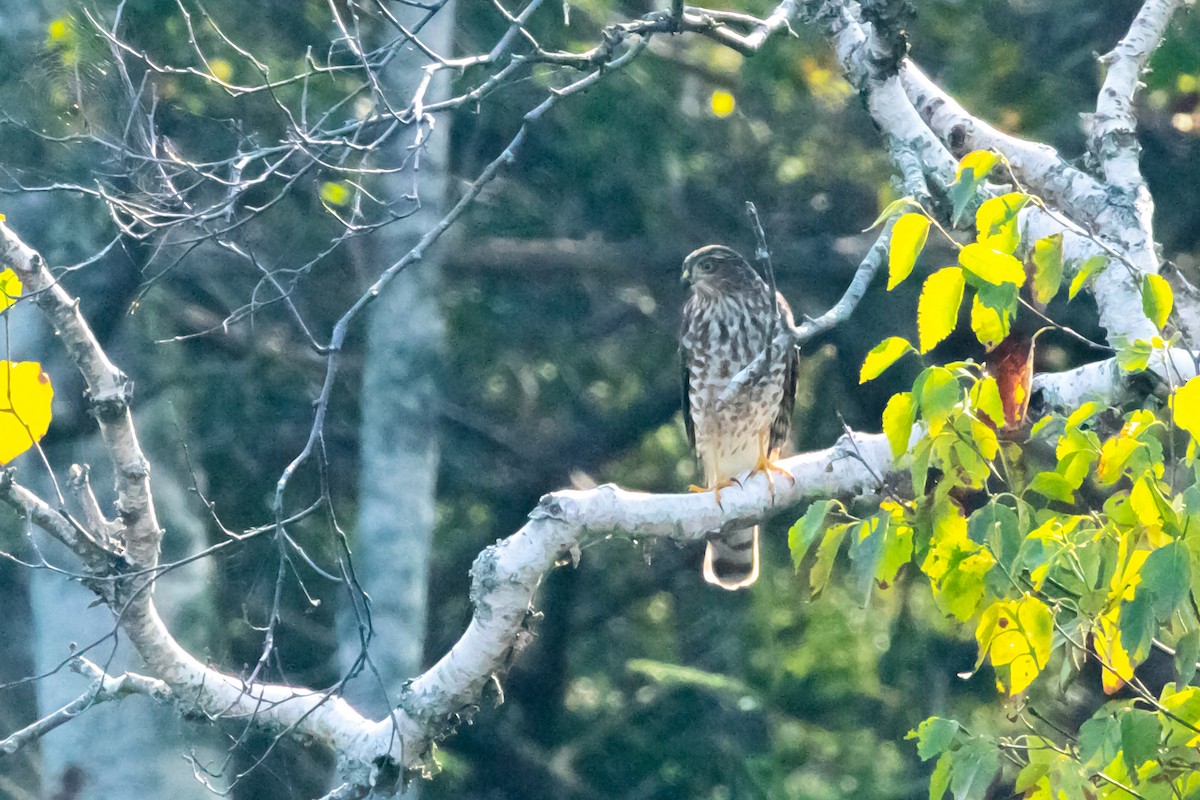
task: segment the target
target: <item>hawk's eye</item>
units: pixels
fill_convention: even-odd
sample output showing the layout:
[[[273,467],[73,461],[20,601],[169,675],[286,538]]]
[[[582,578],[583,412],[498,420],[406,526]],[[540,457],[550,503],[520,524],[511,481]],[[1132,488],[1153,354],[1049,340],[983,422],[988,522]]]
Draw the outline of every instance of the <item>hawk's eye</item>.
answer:
[[[712,272],[714,268],[714,263],[708,260],[700,262],[697,266],[699,272],[706,273]]]

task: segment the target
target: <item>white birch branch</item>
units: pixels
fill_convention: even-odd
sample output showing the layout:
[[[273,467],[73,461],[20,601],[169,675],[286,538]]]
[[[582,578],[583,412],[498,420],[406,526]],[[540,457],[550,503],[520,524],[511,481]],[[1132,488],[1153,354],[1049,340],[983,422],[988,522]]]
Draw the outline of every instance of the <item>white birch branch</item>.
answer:
[[[1147,0],[1137,14],[1127,33],[1113,50],[1100,59],[1108,68],[1098,99],[1096,112],[1092,120],[1092,149],[1099,159],[1108,185],[1130,195],[1147,191],[1140,169],[1139,158],[1140,148],[1136,139],[1137,123],[1133,101],[1140,84],[1140,77],[1152,53],[1157,49],[1176,10],[1183,5],[1182,0]]]
[[[71,661],[71,669],[91,678],[92,684],[87,691],[71,702],[0,741],[0,758],[13,754],[59,727],[71,721],[93,706],[101,703],[135,694],[145,695],[163,703],[170,697],[170,691],[164,682],[130,672],[115,677],[107,674],[98,666],[84,658],[80,657]]]

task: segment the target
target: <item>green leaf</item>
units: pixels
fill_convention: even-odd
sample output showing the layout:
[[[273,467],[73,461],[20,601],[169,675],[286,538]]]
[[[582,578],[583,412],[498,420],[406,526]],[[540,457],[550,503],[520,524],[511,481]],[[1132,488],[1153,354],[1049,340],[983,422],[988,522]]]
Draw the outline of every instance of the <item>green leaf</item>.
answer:
[[[986,245],[978,242],[964,246],[960,251],[958,260],[961,266],[985,282],[995,285],[1007,283],[1022,285],[1026,277],[1024,265],[1012,255],[992,249]]]
[[[984,800],[994,777],[999,768],[999,748],[992,742],[981,739],[974,739],[955,752],[950,787],[955,800]]]
[[[1109,258],[1105,255],[1096,255],[1084,261],[1077,271],[1070,284],[1068,291],[1068,299],[1073,300],[1089,279],[1103,270],[1107,265]]]
[[[998,159],[993,152],[978,150],[967,154],[960,160],[955,181],[949,189],[949,196],[952,202],[952,222],[957,226],[963,214]]]
[[[1028,489],[1051,499],[1070,504],[1075,503],[1074,488],[1063,475],[1056,472],[1042,472],[1037,474],[1029,484]]]
[[[926,353],[943,340],[953,331],[957,324],[959,309],[963,296],[965,281],[962,270],[956,267],[946,267],[930,275],[925,282],[918,303],[918,328],[920,353]]]
[[[0,271],[0,312],[6,311],[16,300],[21,294],[23,290],[23,285],[16,273],[10,268],[6,268]]]
[[[1134,773],[1147,761],[1156,758],[1161,734],[1161,728],[1156,714],[1138,709],[1128,709],[1122,716],[1120,721],[1121,739],[1121,747],[1127,768]]]
[[[923,417],[930,421],[943,421],[963,398],[963,390],[955,374],[944,367],[932,367],[925,370],[922,376],[918,381],[920,385],[918,398]]]
[[[977,242],[1002,253],[1013,254],[1020,240],[1017,224],[1017,214],[1031,199],[1027,193],[1009,193],[989,199],[982,203],[976,215]]]
[[[906,196],[893,201],[886,206],[872,224],[868,228],[863,231],[865,233],[878,227],[894,215],[909,208],[921,208],[912,196]]]
[[[1136,373],[1145,371],[1154,348],[1150,342],[1138,339],[1131,344],[1127,342],[1118,342],[1118,347],[1116,355],[1116,360],[1121,370],[1130,373]]]
[[[1095,770],[1103,769],[1116,757],[1121,748],[1121,723],[1114,717],[1102,710],[1105,716],[1094,717],[1086,721],[1080,726],[1078,738],[1079,758],[1085,767]]]
[[[926,761],[947,751],[954,740],[959,731],[959,723],[954,720],[935,716],[922,721],[915,730],[911,730],[906,736],[906,740],[917,739],[917,752],[922,761]]]
[[[1197,662],[1200,658],[1200,629],[1194,629],[1184,634],[1176,643],[1174,660],[1178,685],[1189,685],[1195,675],[1197,668]]]
[[[849,555],[851,562],[851,573],[857,594],[864,606],[868,603],[874,583],[875,574],[882,555],[891,519],[890,513],[882,511],[853,527]]]
[[[1119,626],[1122,642],[1136,662],[1148,657],[1152,641],[1159,629],[1185,601],[1191,586],[1191,567],[1190,554],[1184,542],[1176,540],[1150,553],[1140,568],[1141,581],[1136,587],[1134,599],[1121,605],[1119,620]]]
[[[900,569],[912,560],[913,550],[913,530],[910,526],[898,523],[897,519],[893,519],[888,529],[882,555],[875,573],[875,579],[881,588],[886,589],[895,579]]]
[[[1058,233],[1035,241],[1032,259],[1034,264],[1033,289],[1034,301],[1041,306],[1045,306],[1060,290],[1063,273],[1062,233]]]
[[[946,792],[949,788],[953,758],[953,753],[947,752],[940,757],[930,778],[929,800],[943,800]]]
[[[968,534],[971,541],[986,546],[1002,566],[1009,570],[1016,559],[1022,543],[1017,513],[1011,508],[993,501],[974,512],[968,520]]]
[[[925,215],[916,213],[908,213],[899,218],[893,226],[891,233],[888,262],[889,274],[887,288],[889,292],[912,273],[916,260],[926,243],[931,222]]]
[[[833,565],[842,542],[847,532],[852,526],[846,523],[830,526],[826,531],[817,552],[817,559],[810,573],[809,581],[811,593],[816,596],[823,590],[827,583],[831,574]]]
[[[1173,307],[1173,292],[1168,282],[1158,274],[1146,274],[1143,279],[1142,290],[1142,300],[1143,310],[1147,318],[1161,331],[1166,324]]]
[[[910,352],[915,352],[911,344],[902,338],[893,336],[886,339],[872,349],[865,358],[861,368],[859,382],[861,384],[875,379],[902,356]]]
[[[804,515],[789,529],[788,538],[788,543],[795,569],[798,571],[804,559],[817,535],[824,527],[826,518],[831,508],[837,505],[836,501],[831,500],[815,501],[809,507]]]
[[[882,414],[882,423],[883,431],[886,435],[892,452],[893,458],[897,458],[907,451],[916,413],[916,404],[912,392],[894,394],[889,400]]]

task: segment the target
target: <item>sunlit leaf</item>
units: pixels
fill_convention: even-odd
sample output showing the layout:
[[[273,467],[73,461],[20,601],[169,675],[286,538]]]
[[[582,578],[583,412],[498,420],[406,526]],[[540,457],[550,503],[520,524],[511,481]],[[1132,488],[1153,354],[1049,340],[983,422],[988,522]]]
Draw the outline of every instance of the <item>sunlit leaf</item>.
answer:
[[[880,375],[898,359],[909,352],[915,352],[912,346],[904,338],[892,336],[886,339],[872,349],[865,358],[860,371],[859,384],[864,383],[874,379]]]
[[[1141,290],[1143,310],[1147,318],[1161,331],[1166,324],[1173,307],[1173,291],[1169,284],[1162,276],[1155,274],[1145,274]]]
[[[917,397],[924,419],[934,422],[944,420],[962,400],[964,392],[955,374],[944,367],[931,367],[924,372],[921,380],[914,384],[914,391],[919,391]]]
[[[986,245],[977,242],[964,246],[959,253],[959,264],[983,281],[995,285],[1007,283],[1022,285],[1026,279],[1025,266],[1012,255],[992,249]]]
[[[986,179],[998,159],[997,154],[987,151],[976,150],[969,153],[960,160],[955,181],[949,189],[949,195],[952,202],[952,222],[957,225],[967,207],[975,196],[978,189]]]
[[[972,407],[990,421],[996,427],[1002,427],[1005,423],[1004,409],[998,384],[994,377],[987,377],[977,382],[970,391],[970,396]]]
[[[916,405],[911,391],[893,395],[889,400],[882,414],[882,423],[883,431],[886,435],[892,452],[893,458],[897,458],[907,450],[916,414]]]
[[[320,188],[320,197],[323,202],[329,205],[336,206],[344,206],[349,203],[351,196],[350,190],[343,183],[326,181],[321,183]]]
[[[1108,260],[1107,255],[1096,255],[1084,261],[1077,271],[1069,286],[1068,293],[1068,299],[1073,300],[1078,293],[1091,278],[1100,272],[1107,266]]]
[[[982,203],[976,215],[977,241],[987,247],[1003,253],[1012,254],[1018,245],[1020,240],[1017,224],[1017,213],[1030,201],[1030,196],[1023,193],[1008,193],[1003,195],[989,199]]]
[[[20,296],[23,290],[23,286],[15,271],[9,268],[0,271],[0,312],[7,310]]]
[[[931,222],[925,215],[917,213],[907,213],[900,217],[893,226],[889,243],[887,288],[889,292],[910,275],[914,267],[916,260],[926,243]]]
[[[956,511],[942,516],[943,523],[935,534],[930,550],[920,568],[930,579],[935,601],[942,612],[964,622],[973,617],[982,601],[986,590],[986,576],[996,562],[988,551],[968,538],[966,521]]]
[[[918,303],[918,328],[920,353],[927,353],[950,334],[957,325],[958,315],[963,296],[965,281],[962,270],[956,267],[946,267],[930,275],[925,282]]]
[[[1097,656],[1102,665],[1102,685],[1106,694],[1112,694],[1118,690],[1133,677],[1133,665],[1129,655],[1122,644],[1115,610],[1100,617],[1093,638]]]
[[[5,465],[29,449],[46,434],[51,420],[51,404],[53,396],[53,389],[49,379],[38,362],[20,362],[0,361],[0,465]]]
[[[723,118],[727,117],[733,113],[736,107],[736,101],[733,94],[722,90],[716,90],[711,93],[709,104],[711,112],[718,118]]]
[[[1058,233],[1035,241],[1032,257],[1034,271],[1032,288],[1035,302],[1044,307],[1059,291],[1063,275],[1062,234]]]
[[[1048,663],[1053,637],[1053,613],[1039,598],[1028,595],[1018,601],[996,601],[983,612],[975,634],[980,648],[980,662],[987,656],[997,672],[998,677],[1008,694],[1013,695],[1025,690]]]
[[[1008,336],[1010,329],[1010,319],[1008,314],[989,307],[982,302],[980,297],[977,293],[973,298],[970,319],[972,330],[978,340],[987,350],[991,350]]]
[[[1130,373],[1136,373],[1144,371],[1147,367],[1153,350],[1152,343],[1140,339],[1131,343],[1125,342],[1118,342],[1116,360],[1121,370]]]
[[[1193,377],[1182,386],[1175,390],[1170,399],[1170,404],[1175,425],[1189,433],[1195,440],[1200,440],[1200,377]]]

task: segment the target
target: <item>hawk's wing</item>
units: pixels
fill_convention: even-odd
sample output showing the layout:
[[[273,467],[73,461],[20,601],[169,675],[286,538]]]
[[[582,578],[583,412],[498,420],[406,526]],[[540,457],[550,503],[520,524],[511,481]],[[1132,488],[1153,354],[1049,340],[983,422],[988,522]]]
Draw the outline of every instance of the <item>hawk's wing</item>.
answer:
[[[688,441],[691,448],[695,451],[695,434],[694,421],[691,414],[689,368],[689,352],[681,346],[679,352],[680,374],[683,418]]]
[[[788,440],[791,422],[795,404],[798,375],[799,349],[789,345],[784,375],[783,394],[779,410],[770,427],[769,450],[774,451],[780,448]],[[793,318],[790,308],[781,294],[777,294],[777,301],[782,325],[794,326]]]

